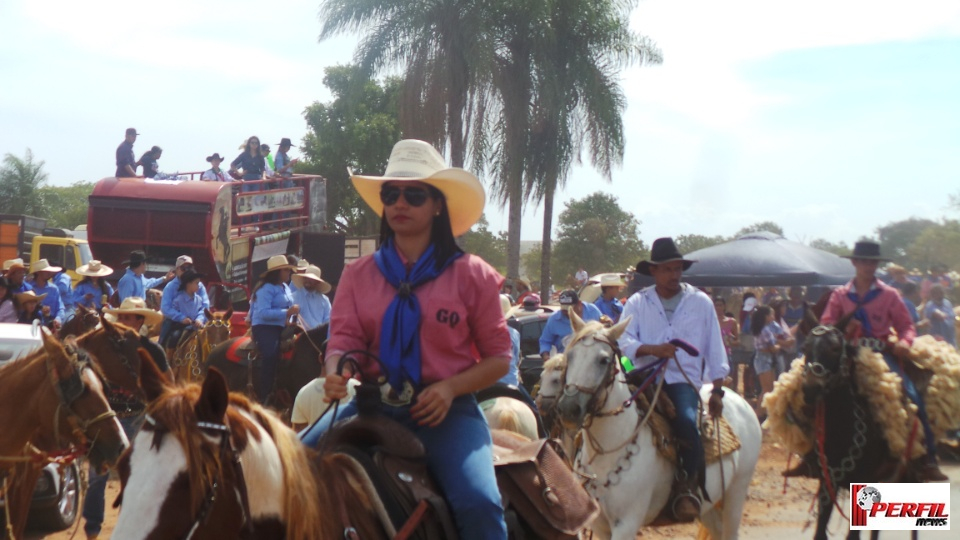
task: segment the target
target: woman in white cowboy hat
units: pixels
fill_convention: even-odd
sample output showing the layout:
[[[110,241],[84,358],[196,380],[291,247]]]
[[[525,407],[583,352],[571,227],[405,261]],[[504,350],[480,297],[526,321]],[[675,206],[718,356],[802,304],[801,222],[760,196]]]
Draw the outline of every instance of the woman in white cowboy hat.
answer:
[[[273,389],[280,358],[280,335],[292,316],[299,313],[299,308],[294,302],[292,293],[287,284],[295,266],[290,264],[285,255],[274,255],[268,259],[266,272],[262,273],[252,295],[250,313],[252,337],[259,351],[260,367],[259,377],[255,382],[257,397],[261,402],[265,402]]]
[[[38,295],[32,290],[14,294],[15,301],[18,307],[18,323],[31,324],[34,320],[38,320],[41,324],[45,326],[49,325],[52,321],[49,315],[49,309],[40,303],[47,297],[47,293]]]
[[[322,279],[322,272],[320,268],[314,265],[307,265],[302,273],[297,273],[292,276],[292,281],[296,286],[293,295],[294,302],[300,309],[300,315],[304,322],[305,327],[309,330],[329,322],[331,309],[331,303],[326,295],[332,288],[330,284]]]
[[[461,169],[447,167],[439,153],[425,141],[405,140],[394,145],[384,177],[352,175],[353,184],[365,202],[381,215],[381,246],[374,254],[361,258],[346,267],[340,281],[331,316],[331,334],[327,350],[325,392],[331,400],[346,396],[346,379],[334,373],[342,353],[360,348],[376,355],[386,364],[391,392],[383,406],[387,414],[413,430],[426,446],[429,467],[446,493],[461,539],[506,539],[506,528],[493,468],[491,435],[472,393],[495,383],[508,371],[512,348],[497,294],[504,279],[482,259],[462,253],[454,238],[465,233],[480,217],[486,200],[483,188],[475,175]],[[303,434],[304,443],[315,446],[333,419],[328,415]],[[380,374],[376,362],[357,357],[366,376]],[[341,408],[339,418],[356,413],[356,401]]]
[[[83,265],[76,269],[76,273],[84,277],[73,290],[73,302],[77,305],[81,305],[88,308],[93,308],[98,310],[104,306],[113,295],[114,289],[104,278],[112,274],[113,270],[110,266],[103,265],[99,260],[92,260],[87,264]]]
[[[64,321],[65,309],[59,288],[52,281],[56,274],[62,271],[61,267],[51,265],[47,259],[40,259],[31,263],[29,271],[33,276],[33,283],[32,288],[35,293],[44,297],[40,304],[50,311],[44,316],[53,329],[57,330]]]

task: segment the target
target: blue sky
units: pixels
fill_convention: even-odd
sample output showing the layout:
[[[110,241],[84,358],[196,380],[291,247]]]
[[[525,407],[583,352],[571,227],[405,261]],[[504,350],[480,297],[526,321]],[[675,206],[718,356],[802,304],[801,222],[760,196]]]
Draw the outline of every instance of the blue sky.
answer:
[[[947,208],[948,195],[960,190],[960,1],[812,0],[794,5],[758,0],[649,0],[640,3],[631,20],[636,30],[653,38],[664,51],[664,65],[628,67],[622,74],[629,105],[625,114],[627,153],[609,184],[585,166],[575,169],[557,205],[600,189],[613,194],[641,220],[642,239],[649,245],[657,236],[687,234],[728,235],[750,223],[769,219],[782,224],[789,238],[805,241],[819,238],[850,243],[880,225],[913,216],[958,218],[960,214]],[[128,125],[139,129],[138,154],[155,144],[163,146],[162,171],[202,170],[205,156],[216,151],[231,157],[249,134],[275,144],[282,137],[301,138],[306,129],[301,112],[312,101],[331,98],[322,84],[323,67],[350,61],[356,40],[352,35],[318,43],[317,0],[165,2],[159,4],[108,0],[93,2],[5,0],[0,6],[5,31],[0,41],[4,81],[0,86],[0,154],[22,155],[28,146],[43,161],[54,185],[112,175],[114,150]],[[539,240],[541,220],[538,208],[526,211],[522,238]],[[488,218],[495,229],[507,228],[504,213],[489,205]]]

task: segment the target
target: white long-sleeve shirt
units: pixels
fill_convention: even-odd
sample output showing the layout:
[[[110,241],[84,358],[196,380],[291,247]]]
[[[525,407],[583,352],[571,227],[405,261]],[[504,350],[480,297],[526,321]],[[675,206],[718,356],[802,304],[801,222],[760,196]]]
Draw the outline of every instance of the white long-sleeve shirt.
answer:
[[[665,382],[669,384],[686,382],[684,374],[695,384],[702,383],[724,378],[729,372],[729,366],[713,302],[706,294],[683,282],[680,301],[671,319],[667,317],[653,285],[634,294],[625,305],[620,321],[631,316],[631,320],[618,342],[623,354],[631,358],[638,367],[648,364],[656,360],[652,355],[637,357],[637,350],[642,345],[656,345],[668,342],[672,339],[680,338],[697,348],[701,355],[693,358],[681,349],[677,350],[676,356],[684,370],[680,372],[675,361],[668,362],[665,374]]]

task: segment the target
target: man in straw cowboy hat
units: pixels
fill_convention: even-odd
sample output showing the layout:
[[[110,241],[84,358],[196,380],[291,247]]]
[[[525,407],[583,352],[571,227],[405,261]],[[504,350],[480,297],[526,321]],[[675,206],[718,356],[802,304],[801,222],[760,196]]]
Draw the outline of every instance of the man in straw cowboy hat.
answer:
[[[600,279],[601,295],[593,302],[602,314],[608,316],[614,324],[618,322],[623,310],[623,305],[618,298],[619,294],[626,285],[622,276],[615,274],[603,274]]]
[[[667,364],[663,389],[675,405],[676,414],[672,422],[674,433],[681,442],[679,452],[681,469],[678,473],[671,508],[678,521],[691,521],[700,515],[699,476],[704,465],[703,448],[698,427],[701,383],[713,381],[713,388],[708,407],[711,415],[718,416],[722,413],[723,381],[730,370],[713,301],[705,293],[681,281],[682,273],[696,261],[684,258],[671,238],[659,238],[653,242],[650,260],[641,260],[635,271],[653,277],[655,284],[637,292],[626,303],[621,317],[631,319],[619,342],[622,352],[639,367],[661,358],[676,358]],[[677,337],[699,349],[700,356],[693,356],[669,342]]]
[[[180,277],[188,270],[194,270],[193,259],[188,255],[182,255],[177,258],[174,270],[175,277],[169,281],[163,290],[161,305],[161,312],[165,318],[161,328],[159,342],[164,345],[176,323],[182,323],[185,316],[175,309],[174,302],[180,291]],[[210,309],[210,303],[205,287],[201,281],[197,293],[200,298],[204,309]]]
[[[900,362],[908,357],[911,345],[916,335],[915,326],[898,291],[875,277],[879,262],[890,260],[881,254],[879,244],[871,241],[858,241],[849,257],[855,269],[855,276],[849,283],[836,289],[832,292],[820,322],[824,325],[833,325],[845,317],[852,314],[852,319],[846,328],[848,339],[858,340],[861,346],[867,346],[881,353],[890,370],[900,376],[905,393],[917,408],[917,416],[923,428],[925,444],[927,449],[926,458],[918,458],[913,465],[920,481],[948,481],[947,477],[941,472],[937,463],[936,442],[927,416],[924,402],[911,379],[905,375]],[[813,461],[808,456],[801,465],[785,474],[803,475],[811,472]],[[891,344],[889,340],[892,334],[891,328],[895,330],[898,342]]]
[[[106,307],[102,310],[107,318],[131,328],[141,334],[140,344],[150,355],[161,372],[171,377],[167,360],[162,348],[144,335],[147,327],[161,324],[163,317],[159,312],[147,308],[143,298],[131,296],[124,299],[118,309]],[[84,530],[88,539],[96,539],[99,535],[104,518],[104,499],[105,489],[109,476],[109,472],[102,473],[91,466],[89,473],[89,482],[82,512],[85,521]],[[133,440],[143,422],[145,408],[145,404],[132,394],[118,387],[107,385],[104,391],[111,408],[115,411],[128,439]]]
[[[480,258],[464,253],[455,241],[481,217],[486,193],[476,176],[462,169],[447,167],[441,155],[426,141],[402,140],[393,147],[384,176],[350,175],[359,195],[381,218],[381,248],[347,266],[339,283],[331,317],[331,334],[327,350],[325,391],[330,400],[346,396],[346,378],[336,374],[336,364],[346,351],[362,349],[378,356],[386,367],[389,388],[381,407],[383,412],[413,430],[426,447],[428,465],[447,497],[461,539],[506,539],[506,527],[494,470],[491,437],[473,393],[492,385],[507,372],[511,355],[509,336],[497,295],[504,278]],[[314,446],[332,421],[328,415],[303,434],[304,443]],[[376,362],[357,355],[363,373],[370,378],[381,373]],[[339,409],[348,416],[356,413],[356,400]]]
[[[332,288],[330,284],[322,279],[322,272],[320,268],[314,265],[308,265],[303,272],[293,274],[292,280],[297,286],[293,294],[294,304],[298,305],[300,310],[299,314],[302,318],[307,330],[312,329],[329,322],[331,309],[331,304],[329,299],[326,295]]]
[[[36,293],[46,295],[41,304],[49,308],[48,318],[52,328],[58,329],[64,321],[65,313],[64,304],[60,294],[60,290],[51,280],[62,268],[50,264],[47,259],[40,259],[31,263],[29,272],[33,277],[33,289]]]

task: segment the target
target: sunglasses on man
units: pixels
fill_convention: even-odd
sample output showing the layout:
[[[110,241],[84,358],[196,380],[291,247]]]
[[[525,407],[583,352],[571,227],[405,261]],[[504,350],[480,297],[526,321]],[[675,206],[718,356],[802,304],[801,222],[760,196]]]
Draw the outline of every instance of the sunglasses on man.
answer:
[[[425,204],[428,198],[432,196],[429,190],[423,187],[401,187],[390,185],[383,185],[380,191],[380,200],[386,206],[391,206],[397,203],[402,194],[408,204],[413,207],[419,207]]]

